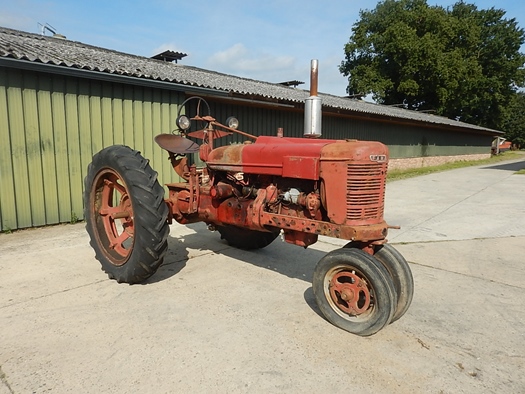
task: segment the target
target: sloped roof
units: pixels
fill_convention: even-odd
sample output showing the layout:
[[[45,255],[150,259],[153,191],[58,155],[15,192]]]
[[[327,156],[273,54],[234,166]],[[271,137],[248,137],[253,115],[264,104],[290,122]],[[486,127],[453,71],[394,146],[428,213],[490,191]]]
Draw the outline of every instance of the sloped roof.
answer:
[[[229,75],[180,64],[171,63],[140,56],[128,54],[64,39],[51,37],[0,27],[0,58],[9,58],[18,60],[110,74],[118,76],[126,76],[210,89],[225,92],[290,102],[303,103],[309,95],[309,91],[289,87],[276,83],[271,83]],[[500,134],[500,132],[434,115],[371,103],[320,93],[323,106],[365,114],[428,123],[436,125],[457,127],[485,133]]]

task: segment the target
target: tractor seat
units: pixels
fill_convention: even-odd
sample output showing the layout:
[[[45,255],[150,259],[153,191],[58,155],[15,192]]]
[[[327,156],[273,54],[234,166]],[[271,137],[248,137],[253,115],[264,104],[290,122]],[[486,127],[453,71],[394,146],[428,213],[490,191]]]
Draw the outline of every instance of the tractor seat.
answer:
[[[193,153],[199,151],[199,145],[185,137],[179,135],[169,134],[158,134],[154,139],[157,144],[163,149],[169,152],[176,154],[184,154]]]

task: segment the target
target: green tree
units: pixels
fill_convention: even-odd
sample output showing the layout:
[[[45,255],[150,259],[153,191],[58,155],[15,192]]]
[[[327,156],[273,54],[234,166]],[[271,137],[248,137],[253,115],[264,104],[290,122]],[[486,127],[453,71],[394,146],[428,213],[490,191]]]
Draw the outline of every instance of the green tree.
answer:
[[[503,125],[502,131],[505,131],[505,137],[514,144],[522,148],[525,148],[525,93],[519,91],[512,99],[509,106],[508,115]]]
[[[507,116],[507,106],[519,87],[523,87],[525,83],[525,55],[518,52],[525,41],[525,31],[519,28],[515,19],[504,19],[505,11],[497,9],[479,10],[475,5],[459,2],[448,8],[429,6],[425,0],[383,0],[372,10],[360,11],[360,20],[353,26],[350,40],[345,46],[345,59],[340,66],[341,73],[349,78],[348,94],[371,94],[378,103],[389,105],[402,105],[411,110],[433,110],[439,115],[491,128],[500,128]]]

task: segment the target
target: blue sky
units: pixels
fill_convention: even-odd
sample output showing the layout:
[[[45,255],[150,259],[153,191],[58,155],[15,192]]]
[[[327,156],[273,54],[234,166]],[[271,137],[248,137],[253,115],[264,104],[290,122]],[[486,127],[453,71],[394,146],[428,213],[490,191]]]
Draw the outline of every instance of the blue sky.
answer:
[[[272,82],[279,82],[297,79],[306,83],[300,87],[309,89],[309,71],[310,59],[319,59],[319,91],[344,96],[347,82],[337,69],[344,57],[343,47],[350,37],[352,25],[359,19],[359,9],[375,9],[378,1],[362,0],[304,0],[300,1],[280,0],[251,1],[233,0],[210,1],[206,0],[179,1],[173,0],[105,0],[53,0],[47,1],[25,0],[1,0],[0,5],[0,26],[36,33],[41,32],[38,23],[48,23],[68,39],[119,51],[149,57],[167,49],[188,53],[180,63],[243,77]],[[507,11],[506,18],[516,18],[521,28],[525,28],[525,2],[516,0],[488,0],[468,1],[477,5],[479,9],[498,8]],[[451,6],[457,1],[427,0],[429,5]]]

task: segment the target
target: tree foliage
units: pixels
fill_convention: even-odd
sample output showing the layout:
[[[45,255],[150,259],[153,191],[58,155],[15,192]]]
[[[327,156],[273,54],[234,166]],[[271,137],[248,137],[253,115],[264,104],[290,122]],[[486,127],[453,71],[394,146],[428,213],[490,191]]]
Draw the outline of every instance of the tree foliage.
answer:
[[[340,66],[341,73],[349,78],[348,94],[371,94],[377,102],[389,105],[403,104],[406,108],[414,110],[432,110],[440,115],[491,128],[500,128],[508,115],[507,106],[518,88],[525,86],[525,55],[519,52],[521,46],[525,41],[525,32],[517,24],[516,19],[504,19],[505,11],[500,9],[479,10],[476,6],[461,1],[446,9],[439,6],[429,6],[425,0],[383,0],[372,10],[360,11],[360,20],[353,26],[350,40],[345,46],[345,59]]]
[[[514,95],[510,103],[509,108],[508,115],[501,129],[505,131],[505,137],[518,147],[525,148],[525,93],[519,92]]]

